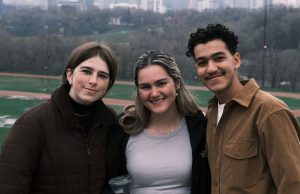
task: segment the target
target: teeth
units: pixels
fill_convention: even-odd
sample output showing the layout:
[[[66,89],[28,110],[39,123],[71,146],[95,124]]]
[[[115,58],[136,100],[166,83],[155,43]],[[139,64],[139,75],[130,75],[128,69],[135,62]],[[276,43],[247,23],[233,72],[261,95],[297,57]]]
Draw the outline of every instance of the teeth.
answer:
[[[151,100],[151,102],[155,104],[159,103],[163,101],[163,99],[159,99],[157,100]]]
[[[224,75],[222,74],[217,74],[207,77],[206,76],[206,80],[208,80]]]

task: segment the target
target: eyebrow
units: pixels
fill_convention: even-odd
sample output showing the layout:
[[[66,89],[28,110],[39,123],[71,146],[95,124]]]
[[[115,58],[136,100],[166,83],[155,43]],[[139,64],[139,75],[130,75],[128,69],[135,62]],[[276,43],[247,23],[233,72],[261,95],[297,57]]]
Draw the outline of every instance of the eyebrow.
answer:
[[[225,53],[220,51],[220,52],[213,53],[213,54],[207,57],[204,57],[206,56],[196,58],[195,62],[196,61],[197,62],[201,60],[209,59],[216,56],[221,55],[225,55]]]
[[[160,82],[169,80],[167,79],[169,78],[163,78],[158,80],[157,80],[153,83],[156,84]],[[139,84],[138,85],[138,86],[149,85],[149,83],[141,83]]]

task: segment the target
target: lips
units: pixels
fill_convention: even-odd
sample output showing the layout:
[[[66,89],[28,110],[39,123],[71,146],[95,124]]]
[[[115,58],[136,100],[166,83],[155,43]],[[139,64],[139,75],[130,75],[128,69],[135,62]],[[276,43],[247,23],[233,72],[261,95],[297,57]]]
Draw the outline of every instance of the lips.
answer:
[[[158,104],[162,102],[163,100],[164,102],[164,98],[159,98],[157,99],[151,99],[150,102],[154,104]]]
[[[88,88],[84,88],[90,92],[97,92],[97,90],[92,89]]]

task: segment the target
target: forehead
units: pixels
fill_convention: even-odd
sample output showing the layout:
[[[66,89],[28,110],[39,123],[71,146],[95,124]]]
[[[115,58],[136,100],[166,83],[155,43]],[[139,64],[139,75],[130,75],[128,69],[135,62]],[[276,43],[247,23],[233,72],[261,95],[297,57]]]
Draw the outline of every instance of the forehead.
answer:
[[[226,53],[226,54],[230,52],[229,51],[226,47],[226,43],[219,39],[215,39],[217,40],[213,40],[206,43],[202,43],[195,46],[194,51],[195,58],[207,56],[209,56],[215,53],[219,52]]]
[[[84,61],[77,66],[76,69],[80,69],[85,68],[92,69],[96,71],[100,71],[109,73],[109,69],[107,63],[102,59],[98,56],[93,56],[95,57],[92,57]]]
[[[138,75],[138,81],[139,83],[154,82],[161,79],[170,78],[170,77],[165,69],[159,65],[149,65],[139,70]]]

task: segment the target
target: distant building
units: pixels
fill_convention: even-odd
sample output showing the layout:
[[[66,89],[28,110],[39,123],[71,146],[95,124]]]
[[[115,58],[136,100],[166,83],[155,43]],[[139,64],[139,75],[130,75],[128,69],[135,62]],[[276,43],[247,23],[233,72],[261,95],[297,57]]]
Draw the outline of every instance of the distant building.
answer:
[[[108,9],[110,4],[111,4],[111,0],[95,0],[95,6],[99,8],[100,9]]]
[[[224,0],[224,5],[225,7],[236,8],[254,9],[261,8],[264,4],[264,0],[242,0],[244,1],[238,0]]]
[[[141,0],[140,9],[146,10],[148,11],[152,11],[158,13],[164,13],[166,12],[166,8],[163,3],[163,0]]]
[[[259,9],[264,7],[265,0],[4,0],[0,0],[0,12],[4,9],[3,5],[3,1],[5,5],[14,6],[18,9],[28,9],[34,7],[40,7],[43,9],[56,9],[57,7],[66,6],[76,7],[76,9],[81,10],[90,10],[94,7],[98,7],[100,9],[106,9],[114,7],[133,7],[139,9],[160,13],[164,13],[168,11],[176,11],[184,9],[193,9],[198,11],[202,11],[207,9],[232,8]],[[270,5],[277,5],[281,4],[286,6],[295,7],[300,7],[300,0],[266,0],[267,4]]]
[[[293,7],[299,7],[300,5],[300,1],[298,0],[273,0],[273,4],[277,5],[275,4],[280,4]]]
[[[114,4],[110,4],[109,7],[111,9],[119,8],[132,9],[137,9],[138,8],[137,4],[122,3],[118,3]]]
[[[188,8],[187,4],[188,0],[164,0],[163,3],[166,8],[166,11],[176,11],[184,9],[188,9]]]
[[[85,10],[84,11],[93,9],[94,5],[94,0],[80,0],[81,8],[81,10]]]
[[[81,10],[81,6],[82,7],[79,1],[75,0],[70,1],[68,0],[62,0],[58,2],[57,1],[57,6],[58,8],[62,8],[67,7],[72,8],[77,10]]]

